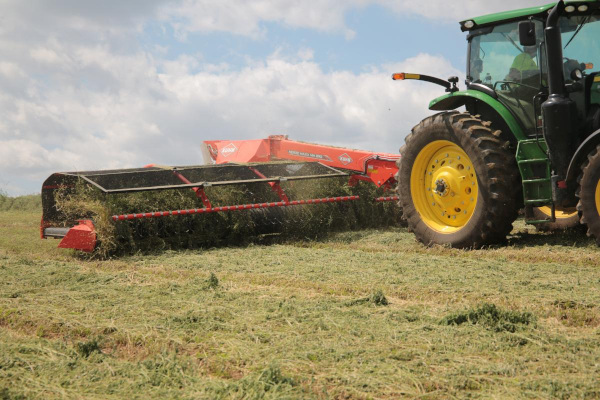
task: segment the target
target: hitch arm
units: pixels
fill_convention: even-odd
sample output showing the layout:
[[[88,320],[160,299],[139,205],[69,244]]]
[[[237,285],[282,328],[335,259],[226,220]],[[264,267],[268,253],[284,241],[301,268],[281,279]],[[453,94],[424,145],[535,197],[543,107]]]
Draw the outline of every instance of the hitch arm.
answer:
[[[404,80],[408,79],[425,81],[439,85],[445,87],[447,92],[453,93],[459,90],[457,86],[458,81],[458,77],[451,77],[447,80],[442,79],[426,75],[419,74],[405,73],[395,73],[391,76],[393,80]]]

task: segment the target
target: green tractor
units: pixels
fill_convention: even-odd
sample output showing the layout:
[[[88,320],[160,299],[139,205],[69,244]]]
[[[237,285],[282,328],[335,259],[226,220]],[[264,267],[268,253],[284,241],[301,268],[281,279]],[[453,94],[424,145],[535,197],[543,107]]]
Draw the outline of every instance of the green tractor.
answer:
[[[440,244],[463,248],[475,248],[505,240],[520,209],[524,208],[526,222],[543,226],[563,227],[582,222],[600,246],[600,1],[587,0],[561,2],[474,18],[461,22],[461,27],[468,35],[468,60],[465,90],[458,90],[456,77],[444,80],[425,75],[402,73],[394,74],[393,79],[418,79],[445,86],[447,94],[431,101],[428,108],[441,112],[422,120],[406,138],[398,165],[399,195],[405,218],[418,239],[425,244]],[[463,107],[465,111],[454,111]]]

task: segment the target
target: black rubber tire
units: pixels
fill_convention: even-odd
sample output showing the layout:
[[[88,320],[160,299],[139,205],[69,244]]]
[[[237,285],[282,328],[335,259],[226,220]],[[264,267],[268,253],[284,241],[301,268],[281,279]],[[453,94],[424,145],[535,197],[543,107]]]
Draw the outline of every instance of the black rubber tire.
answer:
[[[556,218],[555,222],[550,222],[542,224],[536,225],[536,230],[544,232],[561,231],[571,229],[580,226],[580,218],[578,212],[576,212],[571,216],[563,218]],[[538,208],[533,208],[533,214],[535,219],[542,220],[548,218],[550,215],[543,211]]]
[[[501,132],[490,129],[490,124],[468,113],[454,112],[440,113],[427,118],[413,128],[405,140],[405,145],[400,149],[401,157],[398,163],[399,170],[397,175],[400,204],[411,231],[415,233],[418,240],[426,245],[440,244],[460,248],[478,248],[482,246],[505,241],[512,228],[512,224],[518,215],[518,192],[520,185],[517,166],[514,155],[509,143],[501,139]],[[410,183],[413,165],[419,153],[430,143],[439,140],[449,141],[459,146],[471,158],[478,180],[478,188],[479,194],[475,208],[471,217],[461,229],[452,233],[441,233],[429,227],[422,219],[413,202]]]
[[[600,212],[596,204],[596,189],[600,181],[600,145],[588,155],[586,162],[582,166],[582,172],[578,180],[579,186],[577,192],[577,196],[579,200],[577,208],[581,216],[581,223],[587,225],[587,235],[595,238],[597,244],[600,246]]]

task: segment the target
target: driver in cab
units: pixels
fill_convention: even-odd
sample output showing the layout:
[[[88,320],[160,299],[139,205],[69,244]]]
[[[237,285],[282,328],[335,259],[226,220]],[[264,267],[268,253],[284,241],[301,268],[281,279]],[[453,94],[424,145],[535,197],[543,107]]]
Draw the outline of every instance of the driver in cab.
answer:
[[[510,68],[509,73],[505,79],[514,82],[521,82],[535,76],[539,76],[539,69],[534,59],[537,55],[537,46],[525,46],[522,53],[516,56]]]

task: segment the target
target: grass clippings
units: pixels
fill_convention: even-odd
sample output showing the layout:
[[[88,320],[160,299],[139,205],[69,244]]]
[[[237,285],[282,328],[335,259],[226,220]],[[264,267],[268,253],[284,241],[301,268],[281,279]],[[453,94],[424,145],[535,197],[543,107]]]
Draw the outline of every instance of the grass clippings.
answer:
[[[506,246],[470,251],[420,245],[404,227],[340,232],[315,241],[300,240],[268,244],[137,254],[104,260],[74,257],[72,252],[56,249],[57,240],[39,240],[39,211],[0,211],[0,395],[12,399],[111,399],[134,398],[186,399],[436,399],[469,398],[600,399],[600,320],[600,250],[586,234],[537,232],[518,220]],[[349,307],[351,299],[363,300]],[[208,286],[219,280],[216,290]]]
[[[385,306],[389,305],[389,301],[385,296],[382,290],[377,290],[370,295],[362,298],[350,301],[348,304],[350,306],[362,304],[372,304],[376,306]]]
[[[529,312],[523,312],[507,310],[503,310],[499,308],[494,304],[485,303],[476,308],[449,315],[442,320],[442,324],[451,325],[461,325],[467,323],[484,326],[497,332],[503,332],[505,331],[515,333],[519,328],[532,324],[535,320],[534,316]]]

